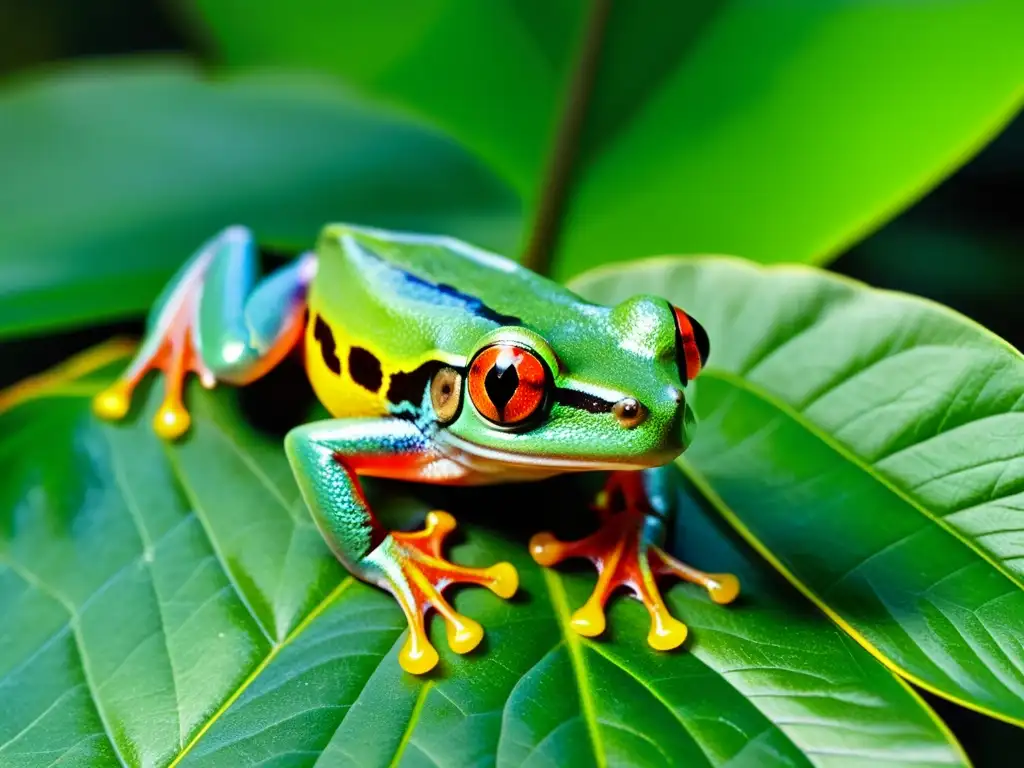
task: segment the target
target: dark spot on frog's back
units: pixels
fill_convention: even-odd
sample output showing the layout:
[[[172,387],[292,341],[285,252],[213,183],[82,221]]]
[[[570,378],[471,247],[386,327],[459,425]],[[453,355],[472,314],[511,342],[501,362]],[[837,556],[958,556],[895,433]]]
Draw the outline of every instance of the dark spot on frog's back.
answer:
[[[383,379],[381,363],[370,351],[360,347],[352,347],[348,357],[350,375],[355,383],[369,391],[375,393],[380,389]]]
[[[409,372],[397,372],[392,374],[386,397],[389,402],[397,406],[403,402],[408,402],[417,409],[421,406],[426,389],[436,373],[446,365],[433,359],[422,364],[414,370]]]
[[[317,315],[314,324],[314,338],[319,344],[323,360],[327,368],[335,374],[340,376],[341,370],[341,362],[337,355],[336,344],[333,334],[330,328],[321,316]]]

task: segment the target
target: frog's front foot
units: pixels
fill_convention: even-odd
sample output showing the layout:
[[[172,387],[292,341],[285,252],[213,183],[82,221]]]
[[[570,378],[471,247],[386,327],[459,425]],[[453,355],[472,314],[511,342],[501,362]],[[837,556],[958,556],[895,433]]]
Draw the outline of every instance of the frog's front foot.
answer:
[[[215,383],[214,376],[204,364],[198,352],[194,329],[189,316],[195,312],[194,300],[184,296],[180,305],[167,308],[167,313],[158,328],[148,333],[131,364],[112,385],[95,396],[92,402],[93,412],[101,418],[114,421],[124,418],[128,413],[135,388],[149,371],[162,371],[164,375],[164,397],[153,423],[154,430],[164,439],[179,437],[187,431],[191,420],[180,398],[185,377],[190,373],[196,373],[205,387],[212,388]]]
[[[185,378],[189,373],[196,373],[205,387],[212,388],[216,379],[198,353],[195,325],[198,301],[205,261],[194,264],[191,272],[185,274],[164,306],[159,308],[133,361],[113,384],[93,399],[93,410],[98,416],[110,420],[118,420],[127,416],[135,388],[149,371],[158,370],[163,372],[165,383],[164,397],[153,422],[153,429],[164,439],[176,439],[188,430],[191,419],[182,401],[182,391]]]
[[[486,587],[502,598],[512,598],[518,587],[518,573],[510,563],[502,562],[486,568],[475,568],[459,566],[444,559],[441,550],[444,537],[455,528],[455,519],[447,512],[433,511],[427,515],[424,530],[409,533],[393,532],[363,561],[373,570],[373,580],[393,594],[399,603],[408,621],[409,636],[399,656],[401,667],[412,674],[425,674],[438,663],[438,654],[428,639],[425,629],[425,615],[433,607],[446,621],[449,646],[457,653],[464,654],[473,650],[483,638],[483,630],[479,623],[456,612],[441,594],[447,586],[458,583],[474,584]]]
[[[153,424],[156,433],[167,439],[178,438],[188,430],[191,419],[182,401],[183,382],[188,374],[195,373],[206,388],[212,388],[218,380],[242,385],[264,374],[292,348],[301,335],[305,289],[315,270],[315,261],[308,253],[254,287],[257,264],[255,242],[250,232],[242,227],[230,227],[207,243],[177,272],[148,316],[145,338],[132,362],[115,383],[95,397],[92,408],[99,417],[116,420],[127,416],[134,390],[149,371],[158,370],[164,374],[165,392]]]
[[[662,522],[652,511],[644,495],[638,472],[614,473],[596,506],[601,522],[598,532],[577,541],[563,543],[547,532],[537,534],[530,541],[529,548],[534,560],[544,566],[552,566],[566,559],[577,557],[590,559],[598,570],[598,581],[589,599],[575,612],[570,622],[575,632],[588,637],[599,636],[606,629],[605,605],[610,595],[620,586],[628,587],[647,609],[651,618],[651,629],[648,636],[649,645],[658,650],[669,650],[680,646],[686,639],[687,627],[670,614],[661,596],[656,580],[659,576],[668,575],[703,586],[715,603],[724,604],[733,601],[739,593],[739,581],[732,574],[708,574],[686,565],[663,550],[656,542],[660,537]]]

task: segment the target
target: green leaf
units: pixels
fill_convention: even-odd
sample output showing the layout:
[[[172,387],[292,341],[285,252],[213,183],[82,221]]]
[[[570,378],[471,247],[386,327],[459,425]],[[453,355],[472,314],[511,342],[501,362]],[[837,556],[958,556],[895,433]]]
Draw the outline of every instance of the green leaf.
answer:
[[[464,236],[505,250],[518,238],[518,205],[513,194],[446,138],[356,103],[320,77],[267,75],[209,81],[184,62],[136,60],[89,65],[9,84],[0,94],[0,164],[4,177],[0,197],[0,336],[136,314],[145,311],[169,276],[200,244],[231,223],[251,225],[263,242],[299,249],[311,246],[323,224],[338,220]]]
[[[87,398],[109,375],[88,372],[122,350],[96,350],[57,373],[0,397],[0,457],[5,469],[0,495],[0,764],[13,766],[106,764],[207,766],[272,765],[385,765],[816,765],[870,761],[880,765],[963,765],[967,761],[952,738],[914,694],[825,618],[680,489],[682,554],[698,564],[733,570],[744,582],[744,597],[731,607],[717,606],[692,585],[675,585],[667,596],[673,611],[692,626],[686,653],[657,654],[645,645],[648,615],[636,601],[617,600],[610,614],[611,639],[592,643],[567,630],[569,612],[582,603],[595,579],[590,571],[545,571],[534,565],[524,547],[474,523],[452,551],[455,561],[482,565],[507,558],[521,570],[522,595],[508,603],[479,588],[457,593],[456,608],[484,623],[488,633],[483,650],[462,658],[447,651],[440,622],[431,624],[443,660],[438,674],[418,679],[402,672],[396,659],[405,631],[400,611],[388,594],[348,578],[323,543],[302,504],[278,441],[247,427],[230,392],[189,391],[196,418],[191,436],[176,448],[162,445],[148,427],[153,403],[122,426],[102,425],[90,415]],[[523,497],[508,489],[489,495],[490,524],[512,519],[547,486],[524,486]]]
[[[649,261],[628,271],[608,268],[581,279],[575,287],[591,299],[610,303],[634,293],[657,293],[686,308],[706,326],[713,351],[697,388],[699,435],[680,465],[725,517],[794,583],[870,651],[907,678],[936,693],[995,716],[1024,723],[1024,357],[973,322],[938,305],[905,295],[878,291],[804,267],[760,268],[735,259],[665,259]]]
[[[401,5],[335,0],[254,3],[250,0],[189,0],[229,64],[301,66],[337,74],[367,92],[430,119],[483,158],[521,193],[544,230],[563,203],[567,214],[554,270],[564,276],[599,263],[663,253],[730,252],[763,262],[827,260],[907,205],[976,151],[1017,111],[1024,96],[1024,5],[1017,0],[972,2],[693,0],[535,2],[428,0]],[[577,153],[575,185],[564,202],[559,187],[570,151]],[[587,52],[597,50],[591,88],[587,88]],[[534,231],[534,247],[555,238]],[[598,45],[585,45],[588,28]]]

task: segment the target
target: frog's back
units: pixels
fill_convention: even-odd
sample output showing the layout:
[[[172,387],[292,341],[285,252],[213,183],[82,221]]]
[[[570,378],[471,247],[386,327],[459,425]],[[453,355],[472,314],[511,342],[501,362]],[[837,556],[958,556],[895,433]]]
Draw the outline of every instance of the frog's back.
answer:
[[[307,333],[307,369],[319,397],[334,415],[373,415],[387,412],[394,404],[386,396],[390,384],[417,371],[427,371],[439,364],[464,365],[474,343],[490,330],[507,324],[547,328],[558,315],[568,320],[587,312],[587,305],[569,290],[505,258],[447,237],[412,235],[330,224],[322,233],[318,246],[319,268],[309,296],[310,321]],[[346,356],[357,366],[346,371]],[[413,382],[419,387],[421,376]]]
[[[449,237],[396,233],[336,225],[325,230],[325,237],[350,238],[347,256],[363,262],[368,252],[407,275],[456,298],[469,297],[481,305],[480,310],[497,316],[517,318],[529,324],[541,324],[548,317],[553,303],[571,306],[579,303],[580,298],[558,284],[523,267],[514,261]]]

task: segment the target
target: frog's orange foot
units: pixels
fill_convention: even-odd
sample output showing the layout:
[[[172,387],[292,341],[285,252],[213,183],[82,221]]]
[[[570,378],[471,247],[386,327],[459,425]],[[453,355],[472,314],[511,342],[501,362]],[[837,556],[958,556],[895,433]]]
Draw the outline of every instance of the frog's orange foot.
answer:
[[[93,399],[93,410],[98,416],[110,420],[117,420],[125,417],[129,410],[134,390],[149,371],[158,370],[163,372],[165,384],[164,398],[154,419],[153,428],[164,439],[178,438],[189,429],[191,418],[182,401],[183,382],[189,373],[196,373],[205,387],[212,388],[216,378],[203,362],[197,351],[195,324],[197,313],[197,303],[201,290],[205,263],[200,261],[186,274],[152,324],[136,356],[125,372],[109,387]]]
[[[502,562],[486,568],[463,567],[445,560],[441,553],[443,539],[456,525],[454,518],[446,512],[432,511],[427,515],[424,530],[408,533],[392,532],[370,557],[384,577],[379,583],[393,594],[401,606],[409,625],[409,636],[399,656],[400,665],[411,674],[425,674],[438,663],[438,654],[428,639],[425,629],[425,614],[433,607],[446,622],[449,647],[457,653],[464,654],[473,650],[483,638],[483,628],[475,621],[456,612],[440,593],[451,584],[464,583],[484,586],[502,598],[511,598],[518,589],[518,573],[510,563]]]
[[[530,540],[529,548],[534,560],[543,566],[552,566],[568,558],[581,557],[591,560],[598,570],[598,581],[589,599],[571,618],[571,625],[577,633],[589,637],[599,636],[606,627],[605,605],[610,595],[620,586],[628,587],[647,609],[651,618],[651,628],[648,638],[649,645],[658,650],[669,650],[679,646],[687,639],[687,627],[671,615],[665,605],[656,582],[656,577],[669,574],[704,587],[716,603],[725,604],[735,599],[739,592],[739,581],[732,574],[707,574],[682,563],[657,546],[645,540],[644,529],[645,513],[632,508],[612,513],[603,511],[601,528],[589,537],[573,542],[562,542],[549,533],[539,533]]]

